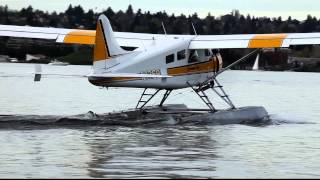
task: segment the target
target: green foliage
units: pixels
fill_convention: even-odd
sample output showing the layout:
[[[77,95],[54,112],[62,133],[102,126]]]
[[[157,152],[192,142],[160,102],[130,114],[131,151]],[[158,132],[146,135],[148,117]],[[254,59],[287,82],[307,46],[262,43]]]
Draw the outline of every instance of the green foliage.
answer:
[[[62,57],[57,58],[58,60],[63,62],[67,62],[73,65],[85,65],[92,64],[92,49],[82,49],[80,50],[72,53]]]
[[[100,13],[96,13],[91,9],[86,12],[80,5],[74,7],[70,4],[66,11],[58,14],[55,12],[49,13],[33,9],[31,5],[18,11],[12,11],[6,6],[0,6],[0,24],[8,24],[8,19],[12,24],[27,25],[34,25],[46,27],[56,25],[59,27],[74,28],[95,29],[96,19],[101,13],[106,15],[111,21],[117,31],[140,32],[142,31],[152,33],[152,32],[163,33],[161,25],[162,21],[166,25],[168,33],[178,32],[182,34],[192,34],[191,21],[195,26],[199,34],[226,34],[257,33],[272,33],[281,32],[285,33],[292,32],[309,32],[318,31],[320,28],[320,21],[315,17],[308,15],[305,21],[300,22],[290,17],[286,20],[284,20],[280,17],[271,19],[268,17],[252,17],[249,15],[245,16],[240,14],[239,10],[234,10],[229,14],[218,17],[212,16],[210,12],[206,17],[202,19],[198,17],[197,12],[187,17],[184,15],[175,16],[174,14],[169,15],[164,11],[152,14],[149,12],[142,12],[140,8],[135,12],[131,4],[126,11],[122,11],[114,12],[111,7]]]
[[[300,46],[298,47],[296,46],[291,49],[293,49],[292,54],[293,56],[309,58],[320,58],[320,47],[319,45],[316,45],[312,46]]]

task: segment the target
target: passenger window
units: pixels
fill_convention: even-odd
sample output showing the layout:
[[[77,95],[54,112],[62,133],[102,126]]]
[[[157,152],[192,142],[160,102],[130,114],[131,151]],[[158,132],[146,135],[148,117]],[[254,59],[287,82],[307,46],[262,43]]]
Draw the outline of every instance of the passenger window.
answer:
[[[174,54],[172,54],[167,56],[166,57],[166,62],[167,64],[170,63],[174,62]]]
[[[198,54],[196,50],[190,50],[189,59],[188,58],[188,63],[191,63],[200,61]]]
[[[177,53],[177,58],[178,60],[182,60],[186,58],[186,51],[184,50],[180,51]]]

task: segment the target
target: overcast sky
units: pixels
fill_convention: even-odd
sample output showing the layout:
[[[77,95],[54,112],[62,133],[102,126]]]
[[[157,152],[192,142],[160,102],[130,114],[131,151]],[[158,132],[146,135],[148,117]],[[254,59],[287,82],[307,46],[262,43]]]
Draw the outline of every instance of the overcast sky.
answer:
[[[143,12],[146,11],[156,12],[165,10],[167,13],[172,14],[179,15],[182,13],[188,15],[197,12],[200,17],[205,17],[210,11],[211,15],[217,16],[229,13],[234,9],[240,10],[240,13],[246,15],[248,14],[261,17],[262,16],[275,17],[282,16],[284,20],[291,16],[296,19],[305,20],[308,14],[320,18],[320,0],[0,0],[1,5],[8,5],[10,9],[19,9],[31,5],[36,9],[52,12],[53,11],[61,12],[66,10],[69,4],[76,5],[81,5],[86,10],[92,9],[97,12],[100,12],[110,6],[114,11],[122,10],[126,10],[129,4],[131,3],[135,12],[140,8]]]

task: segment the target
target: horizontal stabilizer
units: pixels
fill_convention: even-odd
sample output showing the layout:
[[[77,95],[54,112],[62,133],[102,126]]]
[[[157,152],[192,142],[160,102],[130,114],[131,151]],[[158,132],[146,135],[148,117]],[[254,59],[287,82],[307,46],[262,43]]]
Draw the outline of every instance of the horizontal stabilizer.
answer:
[[[41,65],[37,64],[36,66],[35,64],[34,81],[40,81],[42,76],[53,76],[68,77],[87,78],[91,77],[95,77],[100,78],[98,77],[107,78],[118,78],[116,77],[125,78],[169,78],[173,76],[156,75],[152,74],[147,74],[129,73],[109,73],[97,74],[91,73],[86,75],[84,74],[71,74],[53,73],[44,73],[43,74]]]
[[[107,77],[105,78],[111,77],[109,78],[119,77],[136,78],[169,78],[173,76],[156,75],[150,74],[145,74],[129,73],[105,73],[103,74],[91,74],[86,76],[89,77]]]
[[[34,81],[36,82],[41,80],[42,69],[41,65],[37,64],[35,66],[35,72]]]
[[[36,64],[35,66],[35,70],[33,74],[34,74],[34,81],[37,82],[37,81],[41,81],[41,77],[44,76],[51,76],[68,77],[85,78],[89,77],[88,76],[84,74],[70,74],[54,73],[43,73],[42,70],[42,66],[40,64]]]

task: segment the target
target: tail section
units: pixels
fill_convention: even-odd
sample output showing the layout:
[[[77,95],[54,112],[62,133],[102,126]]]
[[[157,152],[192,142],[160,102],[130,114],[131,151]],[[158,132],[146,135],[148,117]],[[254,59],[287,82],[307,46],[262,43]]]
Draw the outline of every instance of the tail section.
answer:
[[[117,42],[115,37],[114,37],[112,28],[110,23],[108,19],[105,15],[100,15],[100,16],[97,23],[96,33],[96,37],[94,49],[94,53],[93,57],[94,61],[102,61],[107,60],[115,56],[128,53],[126,52],[128,51],[123,50],[119,45]]]

